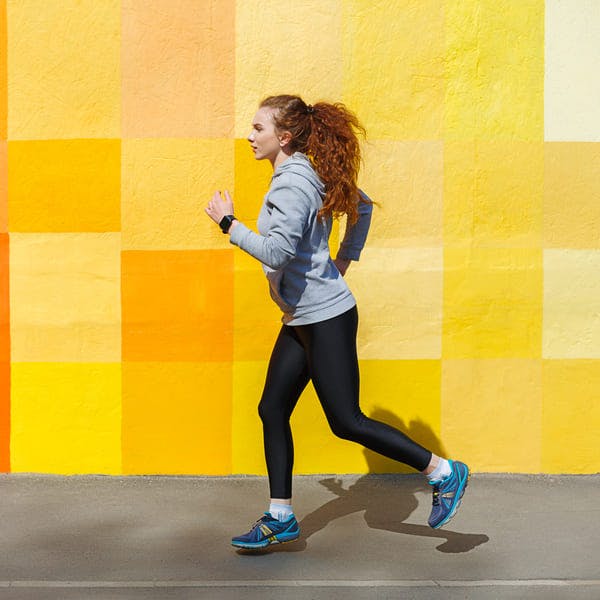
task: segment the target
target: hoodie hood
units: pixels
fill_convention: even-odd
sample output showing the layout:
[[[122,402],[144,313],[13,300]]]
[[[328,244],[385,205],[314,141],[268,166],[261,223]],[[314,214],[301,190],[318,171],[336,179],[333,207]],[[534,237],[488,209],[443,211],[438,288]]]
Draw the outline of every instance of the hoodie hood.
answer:
[[[303,178],[318,190],[319,194],[323,196],[325,192],[325,186],[318,176],[308,157],[304,154],[300,152],[295,152],[287,159],[277,167],[272,177],[272,183],[278,177],[285,173],[292,173]]]

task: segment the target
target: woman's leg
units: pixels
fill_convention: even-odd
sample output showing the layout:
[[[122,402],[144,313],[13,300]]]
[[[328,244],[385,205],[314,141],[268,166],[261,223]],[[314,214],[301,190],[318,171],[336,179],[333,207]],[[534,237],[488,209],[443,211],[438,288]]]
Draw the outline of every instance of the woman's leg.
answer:
[[[271,500],[290,501],[292,492],[292,470],[294,457],[293,442],[289,420],[299,397],[309,381],[307,361],[305,351],[294,329],[294,328],[283,325],[272,352],[263,393],[259,406],[259,414],[263,424],[264,446],[267,467],[269,478]]]
[[[294,327],[306,351],[310,375],[332,431],[339,437],[357,442],[370,449],[383,455],[409,465],[421,472],[429,468],[436,457],[432,453],[412,440],[402,432],[384,423],[371,419],[362,413],[359,404],[359,373],[356,346],[356,337],[358,322],[358,315],[356,307],[332,319],[309,325]]]

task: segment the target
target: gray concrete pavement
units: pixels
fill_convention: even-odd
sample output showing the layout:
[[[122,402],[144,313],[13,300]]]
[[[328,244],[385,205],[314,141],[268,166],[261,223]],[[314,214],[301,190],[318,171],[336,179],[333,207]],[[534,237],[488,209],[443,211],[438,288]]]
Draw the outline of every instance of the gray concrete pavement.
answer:
[[[459,514],[443,529],[435,531],[426,526],[431,500],[429,488],[418,475],[296,477],[294,507],[303,531],[301,540],[257,553],[237,551],[228,544],[231,535],[245,532],[265,508],[268,487],[264,478],[53,476],[15,474],[0,476],[0,599],[211,599],[309,599],[410,598],[427,600],[469,598],[493,599],[549,598],[600,599],[600,476],[529,476],[473,475]]]

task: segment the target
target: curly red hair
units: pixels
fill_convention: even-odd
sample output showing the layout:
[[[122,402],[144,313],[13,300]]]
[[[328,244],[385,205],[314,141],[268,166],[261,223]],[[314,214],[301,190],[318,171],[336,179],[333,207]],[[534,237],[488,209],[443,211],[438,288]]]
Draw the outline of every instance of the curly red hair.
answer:
[[[291,133],[290,150],[305,153],[309,157],[317,174],[324,183],[326,192],[324,202],[319,214],[324,217],[347,215],[349,224],[355,223],[358,217],[358,200],[365,201],[358,193],[357,179],[361,161],[361,154],[358,135],[365,135],[365,130],[356,116],[341,103],[333,103],[320,102],[312,106],[306,104],[299,96],[291,95],[268,96],[260,103],[260,107],[268,107],[274,109],[273,119],[276,128],[280,131],[287,131]]]

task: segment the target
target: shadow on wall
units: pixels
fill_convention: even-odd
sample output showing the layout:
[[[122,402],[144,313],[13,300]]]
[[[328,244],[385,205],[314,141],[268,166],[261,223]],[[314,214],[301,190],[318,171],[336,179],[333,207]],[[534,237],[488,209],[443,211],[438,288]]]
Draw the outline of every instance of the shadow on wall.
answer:
[[[337,496],[303,518],[300,523],[301,535],[300,540],[281,546],[274,546],[258,553],[279,552],[296,552],[305,550],[312,535],[323,529],[332,521],[357,512],[363,512],[366,524],[371,528],[396,533],[438,539],[442,542],[435,549],[444,553],[462,553],[470,551],[490,540],[487,535],[480,533],[460,533],[444,529],[433,530],[427,525],[404,523],[418,507],[417,492],[430,492],[429,486],[420,475],[408,477],[393,477],[375,474],[388,472],[416,472],[412,469],[400,464],[401,470],[396,462],[365,449],[364,453],[369,467],[369,474],[361,477],[346,489],[341,480],[334,478],[323,479],[319,483]],[[387,410],[377,408],[369,417],[388,423],[397,428],[435,453],[444,456],[443,448],[438,438],[428,425],[420,421],[413,421],[407,428],[403,421]],[[242,555],[246,551],[238,550]]]

